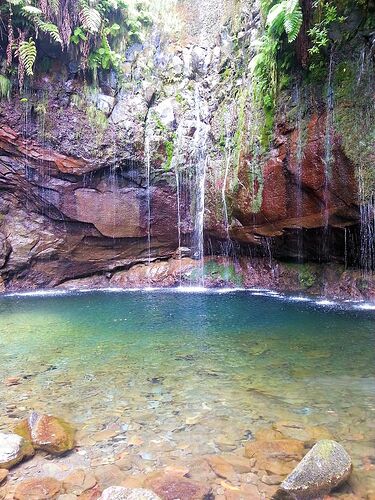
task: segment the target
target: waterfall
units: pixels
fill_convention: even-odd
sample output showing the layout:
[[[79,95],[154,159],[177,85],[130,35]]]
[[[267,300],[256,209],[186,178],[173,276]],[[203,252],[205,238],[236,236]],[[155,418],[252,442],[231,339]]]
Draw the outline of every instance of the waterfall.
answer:
[[[365,273],[372,273],[375,269],[375,193],[372,193],[371,198],[364,203],[363,196],[363,178],[361,175],[360,182],[360,194],[361,198],[360,213],[360,263],[361,267]]]
[[[225,261],[226,269],[226,280],[229,281],[230,275],[229,269],[234,255],[234,247],[229,232],[229,220],[227,203],[226,196],[226,189],[228,181],[229,172],[232,161],[231,140],[230,129],[226,125],[225,146],[225,166],[224,177],[221,192],[222,203],[223,209],[223,222],[225,229],[226,239],[222,247],[226,262]]]
[[[175,174],[176,192],[177,214],[177,228],[178,238],[179,278],[179,286],[181,286],[182,280],[182,267],[181,260],[182,256],[181,249],[182,246],[181,241],[181,198],[180,185],[179,160],[179,154],[182,142],[183,134],[183,122],[181,122],[178,127],[177,132],[177,137],[175,149],[172,160],[172,168]]]
[[[194,147],[195,175],[195,187],[194,185],[195,197],[194,224],[193,243],[193,255],[195,259],[199,260],[198,275],[197,279],[199,286],[204,286],[204,222],[205,200],[205,184],[207,164],[208,157],[207,152],[207,146],[208,126],[201,119],[201,113],[202,103],[198,85],[195,86],[195,111],[196,129],[194,135]]]
[[[329,211],[330,205],[329,188],[331,176],[333,127],[334,119],[334,92],[332,82],[334,60],[333,59],[333,48],[330,52],[326,100],[326,105],[327,109],[326,114],[325,145],[324,157],[323,161],[324,167],[324,185],[323,189],[324,211],[323,215],[324,219],[323,254],[323,258],[328,257],[329,245]]]
[[[150,139],[146,134],[145,141],[145,148],[146,170],[146,185],[147,207],[147,244],[148,266],[151,262],[151,204],[150,181],[150,173],[151,169],[150,152]]]
[[[369,274],[375,271],[375,187],[368,178],[368,166],[366,167],[359,158],[360,167],[358,171],[359,200],[360,206],[360,265],[364,274]],[[365,92],[369,95],[373,95],[374,89],[373,70],[372,53],[363,48],[360,54],[358,67],[357,82],[358,92]],[[363,114],[361,118],[366,125],[364,127],[370,129],[373,123],[373,109],[369,106]]]
[[[302,184],[303,166],[302,162],[303,156],[302,131],[302,106],[300,92],[298,85],[296,88],[296,97],[298,109],[297,120],[296,124],[298,132],[296,155],[296,159],[297,163],[296,168],[296,187],[297,191],[296,202],[296,215],[299,220],[303,217],[303,199]],[[297,258],[298,262],[303,263],[303,228],[301,225],[298,229],[297,238]]]

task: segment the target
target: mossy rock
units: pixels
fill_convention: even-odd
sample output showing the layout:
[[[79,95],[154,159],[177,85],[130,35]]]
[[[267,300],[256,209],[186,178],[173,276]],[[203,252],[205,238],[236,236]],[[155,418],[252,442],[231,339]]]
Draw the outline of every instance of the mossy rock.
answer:
[[[35,449],[40,449],[56,455],[61,455],[74,448],[75,444],[75,429],[67,422],[59,418],[49,415],[43,415],[32,411],[28,418],[22,421],[15,427],[14,432],[25,439],[30,441]]]
[[[280,499],[287,498],[296,498],[300,499],[315,498],[322,498],[333,489],[338,487],[349,478],[352,470],[352,464],[350,456],[340,444],[333,440],[326,439],[318,441],[286,479],[282,482],[279,489],[274,498]]]

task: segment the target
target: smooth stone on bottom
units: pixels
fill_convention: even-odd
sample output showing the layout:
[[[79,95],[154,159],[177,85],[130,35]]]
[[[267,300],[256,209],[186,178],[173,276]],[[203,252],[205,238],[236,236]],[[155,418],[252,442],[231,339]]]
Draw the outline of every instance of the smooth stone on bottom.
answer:
[[[162,500],[155,493],[149,490],[141,488],[128,488],[116,486],[112,486],[104,490],[102,494],[98,500]]]
[[[338,443],[332,440],[321,440],[316,443],[291,473],[282,483],[275,496],[278,499],[294,499],[319,498],[329,493],[332,489],[337,487],[348,479],[352,470],[352,465],[351,458],[343,447]]]
[[[14,500],[49,500],[57,497],[61,490],[62,486],[61,482],[53,478],[46,477],[42,477],[24,481],[19,484],[16,489],[14,493]]]
[[[9,472],[7,471],[9,470],[0,468],[0,485],[5,481],[7,477]]]
[[[23,459],[34,455],[34,450],[30,442],[26,440],[22,437],[16,434],[4,433],[0,433],[0,468],[9,469],[23,460]]]

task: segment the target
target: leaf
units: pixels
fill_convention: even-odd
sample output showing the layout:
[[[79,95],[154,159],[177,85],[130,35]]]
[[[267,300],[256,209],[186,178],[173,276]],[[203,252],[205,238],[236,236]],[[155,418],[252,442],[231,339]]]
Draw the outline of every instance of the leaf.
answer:
[[[288,38],[288,42],[293,42],[297,37],[301,27],[303,19],[302,11],[300,6],[298,0],[286,0],[285,5],[284,28]]]
[[[100,15],[99,11],[92,7],[84,6],[80,11],[79,15],[82,25],[85,29],[91,33],[97,33],[100,29],[102,21],[101,15]]]
[[[24,66],[26,74],[29,76],[33,76],[33,68],[36,58],[37,52],[35,42],[31,37],[29,41],[25,41],[20,44],[19,49],[19,56],[21,61]]]

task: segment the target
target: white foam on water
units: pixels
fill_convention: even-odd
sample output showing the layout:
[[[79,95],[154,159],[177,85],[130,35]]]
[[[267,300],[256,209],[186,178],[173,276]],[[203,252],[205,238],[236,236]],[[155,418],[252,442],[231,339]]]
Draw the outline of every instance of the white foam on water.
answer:
[[[321,299],[323,300],[315,301],[316,306],[317,305],[328,306],[337,305],[337,303],[336,302],[325,299]]]
[[[310,298],[302,296],[291,296],[286,298],[289,300],[299,302],[310,302],[311,300]]]
[[[375,304],[368,303],[365,303],[361,304],[356,304],[353,306],[357,309],[366,310],[375,310]]]
[[[62,290],[58,289],[60,290],[39,290],[27,291],[17,292],[5,293],[4,296],[11,297],[23,297],[21,296],[29,297],[33,297],[58,296],[67,295],[75,291],[73,290]]]
[[[202,286],[182,286],[165,288],[161,287],[142,287],[123,288],[117,287],[95,288],[48,289],[5,293],[1,296],[8,297],[54,297],[92,293],[130,293],[165,293],[198,294],[217,294],[222,295],[240,292],[245,292],[252,296],[259,296],[268,297],[293,302],[311,302],[319,306],[330,306],[367,311],[371,311],[375,310],[375,303],[364,302],[359,300],[350,300],[334,301],[322,298],[316,301],[313,297],[301,296],[290,296],[269,289],[263,288],[228,287],[218,288],[209,288]]]

